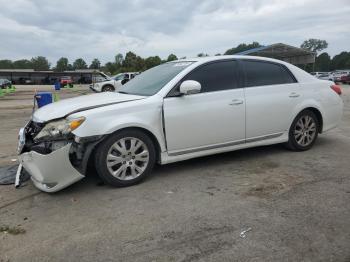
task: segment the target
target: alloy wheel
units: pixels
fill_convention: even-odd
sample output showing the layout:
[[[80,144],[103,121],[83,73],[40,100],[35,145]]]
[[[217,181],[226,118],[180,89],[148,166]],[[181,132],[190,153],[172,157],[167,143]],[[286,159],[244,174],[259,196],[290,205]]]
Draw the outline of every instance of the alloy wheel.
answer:
[[[107,154],[106,162],[109,173],[118,179],[125,181],[134,179],[140,176],[146,169],[149,162],[149,151],[146,144],[138,138],[130,137],[125,137],[127,138],[122,138],[115,142],[110,148]]]
[[[313,118],[308,115],[304,115],[300,117],[295,126],[294,133],[295,140],[300,146],[305,147],[309,146],[314,140],[315,139],[317,130],[316,125],[317,124]]]

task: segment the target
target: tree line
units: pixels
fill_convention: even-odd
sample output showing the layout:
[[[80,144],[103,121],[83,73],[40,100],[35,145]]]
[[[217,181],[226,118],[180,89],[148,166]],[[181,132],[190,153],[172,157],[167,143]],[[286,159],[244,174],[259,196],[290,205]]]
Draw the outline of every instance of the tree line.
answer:
[[[52,70],[59,72],[83,69],[94,69],[103,71],[112,74],[123,72],[143,71],[165,62],[177,60],[177,56],[171,53],[164,61],[158,56],[152,56],[145,58],[143,58],[130,51],[125,54],[125,58],[122,54],[118,54],[114,57],[114,61],[106,62],[103,66],[98,58],[93,59],[89,66],[83,58],[78,58],[71,63],[69,61],[67,57],[62,57],[57,61],[55,66],[53,68],[46,57],[40,56],[34,57],[30,60],[26,59],[22,59],[14,61],[7,59],[0,60],[0,69],[17,69]],[[340,69],[350,69],[350,52],[345,51],[332,57],[326,52],[324,52],[316,56],[316,60],[314,65],[308,65],[302,68],[308,71],[330,71]],[[301,44],[301,48],[317,53],[328,47],[328,43],[324,40],[316,39],[308,39]],[[245,51],[254,48],[263,46],[259,42],[254,42],[249,44],[243,43],[227,50],[222,54],[226,55],[230,55]],[[197,55],[199,57],[209,56],[207,54],[202,52]],[[221,55],[219,52],[214,55]]]

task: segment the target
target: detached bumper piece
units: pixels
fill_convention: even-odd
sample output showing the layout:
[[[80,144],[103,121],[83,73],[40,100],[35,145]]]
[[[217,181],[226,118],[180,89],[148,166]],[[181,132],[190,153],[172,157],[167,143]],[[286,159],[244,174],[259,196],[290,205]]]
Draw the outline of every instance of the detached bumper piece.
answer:
[[[49,193],[58,191],[84,178],[84,176],[77,171],[72,165],[69,158],[69,154],[72,143],[70,143],[48,154],[41,154],[34,151],[27,152],[19,155],[19,160],[25,169],[31,176],[32,181],[37,188],[41,190]]]

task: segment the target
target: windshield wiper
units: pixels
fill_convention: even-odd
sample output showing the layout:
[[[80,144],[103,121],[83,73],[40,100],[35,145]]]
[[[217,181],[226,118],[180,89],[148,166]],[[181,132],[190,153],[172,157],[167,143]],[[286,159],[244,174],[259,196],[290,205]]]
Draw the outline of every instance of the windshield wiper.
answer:
[[[130,94],[124,91],[118,91],[118,93],[126,94]]]

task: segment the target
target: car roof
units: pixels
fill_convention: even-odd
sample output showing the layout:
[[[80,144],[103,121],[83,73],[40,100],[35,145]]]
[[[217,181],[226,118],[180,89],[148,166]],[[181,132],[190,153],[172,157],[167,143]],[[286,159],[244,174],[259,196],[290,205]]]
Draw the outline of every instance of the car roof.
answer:
[[[211,61],[223,61],[228,59],[245,60],[257,60],[276,63],[286,66],[289,70],[291,70],[293,74],[299,82],[311,82],[316,81],[316,78],[298,67],[289,63],[285,62],[281,60],[270,58],[257,56],[243,55],[220,55],[222,56],[201,57],[189,58],[177,60],[169,62],[167,63],[173,63],[190,62],[193,64],[188,68],[191,70],[196,67]]]
[[[204,62],[202,63],[213,61],[217,61],[229,59],[249,60],[256,60],[267,61],[284,64],[289,64],[281,60],[270,58],[257,56],[243,55],[222,55],[220,56],[214,56],[202,57],[198,57],[182,59],[177,60],[169,62],[169,63],[174,62]]]

